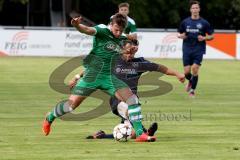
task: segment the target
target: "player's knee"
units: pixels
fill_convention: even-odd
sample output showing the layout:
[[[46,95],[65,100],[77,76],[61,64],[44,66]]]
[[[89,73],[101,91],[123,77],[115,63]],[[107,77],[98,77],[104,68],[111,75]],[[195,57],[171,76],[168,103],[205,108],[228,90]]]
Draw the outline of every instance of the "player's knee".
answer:
[[[198,75],[199,70],[199,66],[195,65],[192,67],[192,73],[194,76]]]
[[[185,76],[186,74],[190,74],[191,72],[191,67],[189,66],[185,67],[184,68],[184,72]]]
[[[73,109],[77,108],[86,97],[73,95],[70,95],[69,99],[68,100],[70,105]]]
[[[80,104],[78,101],[74,100],[69,100],[68,102],[69,108],[71,108],[73,110],[79,106]]]
[[[128,105],[140,104],[139,103],[138,97],[134,94],[128,98],[126,102]]]
[[[118,114],[125,119],[129,118],[128,117],[128,104],[127,104],[124,102],[120,102],[117,107]]]

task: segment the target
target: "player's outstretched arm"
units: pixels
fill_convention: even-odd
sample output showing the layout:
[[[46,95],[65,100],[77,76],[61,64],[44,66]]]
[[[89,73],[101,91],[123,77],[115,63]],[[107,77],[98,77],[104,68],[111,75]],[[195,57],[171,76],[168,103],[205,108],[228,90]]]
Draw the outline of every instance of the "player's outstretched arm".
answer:
[[[174,70],[167,67],[163,65],[159,65],[158,70],[158,71],[163,73],[167,75],[176,76],[181,83],[184,83],[185,79],[185,75]]]
[[[76,17],[78,18],[73,18],[71,21],[72,26],[76,28],[79,32],[84,33],[88,35],[95,35],[96,33],[96,29],[93,27],[89,27],[85,25],[81,24],[82,18],[83,17]]]
[[[212,35],[208,35],[204,36],[200,35],[198,37],[198,41],[209,41],[214,39],[214,36]]]

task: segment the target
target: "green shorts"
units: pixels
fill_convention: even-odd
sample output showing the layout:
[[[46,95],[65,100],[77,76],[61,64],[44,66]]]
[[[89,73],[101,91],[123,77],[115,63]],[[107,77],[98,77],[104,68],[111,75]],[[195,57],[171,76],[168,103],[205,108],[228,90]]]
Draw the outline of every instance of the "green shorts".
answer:
[[[99,74],[94,80],[89,81],[88,78],[86,78],[84,77],[79,80],[74,88],[73,87],[72,94],[76,95],[87,96],[88,96],[92,93],[98,89],[103,90],[101,91],[107,92],[110,96],[114,96],[116,91],[119,89],[124,88],[128,88],[128,85],[119,79],[114,75],[103,75]]]

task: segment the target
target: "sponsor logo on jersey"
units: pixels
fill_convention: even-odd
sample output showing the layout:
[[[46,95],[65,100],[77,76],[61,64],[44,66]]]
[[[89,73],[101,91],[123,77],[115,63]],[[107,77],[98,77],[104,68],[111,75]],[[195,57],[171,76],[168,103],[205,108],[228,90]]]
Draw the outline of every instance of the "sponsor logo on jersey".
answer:
[[[198,33],[199,31],[199,29],[192,29],[188,28],[187,27],[186,32],[193,33]]]
[[[116,44],[112,42],[109,42],[104,45],[104,49],[109,52],[120,52],[121,50],[119,46],[119,45]]]
[[[121,68],[116,68],[116,72],[119,73],[121,70]]]
[[[137,73],[136,69],[124,68],[116,68],[116,73],[121,74],[137,74]]]
[[[203,29],[201,28],[203,27],[201,23],[199,23],[195,26],[199,29]]]

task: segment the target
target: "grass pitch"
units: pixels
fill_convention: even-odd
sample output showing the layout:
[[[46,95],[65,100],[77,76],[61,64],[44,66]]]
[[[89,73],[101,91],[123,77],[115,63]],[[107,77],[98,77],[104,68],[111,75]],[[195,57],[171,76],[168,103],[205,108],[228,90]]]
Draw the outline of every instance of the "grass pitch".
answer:
[[[201,69],[196,99],[190,99],[184,90],[184,85],[180,84],[174,77],[163,76],[162,79],[172,84],[174,88],[170,93],[156,97],[146,98],[141,98],[142,104],[142,111],[145,118],[143,122],[146,126],[150,125],[152,121],[157,121],[159,125],[159,129],[157,133],[158,142],[150,143],[136,143],[132,140],[126,143],[120,143],[113,140],[89,140],[85,139],[86,136],[100,129],[110,133],[115,125],[119,123],[119,119],[110,113],[104,115],[98,118],[86,121],[78,122],[70,122],[59,120],[54,122],[51,134],[47,137],[42,135],[41,127],[42,121],[46,112],[50,111],[59,100],[66,99],[67,95],[61,94],[54,91],[50,88],[48,82],[50,74],[60,65],[69,58],[5,57],[0,57],[0,64],[0,155],[0,160],[14,159],[21,160],[40,160],[47,159],[52,160],[97,159],[110,160],[135,159],[149,159],[156,160],[160,159],[173,160],[224,160],[229,159],[234,160],[238,160],[240,156],[240,74],[240,61],[227,61],[205,60]],[[181,60],[154,60],[177,70],[182,71],[182,67]],[[100,102],[91,98],[78,108],[76,112],[80,112],[90,110]]]

